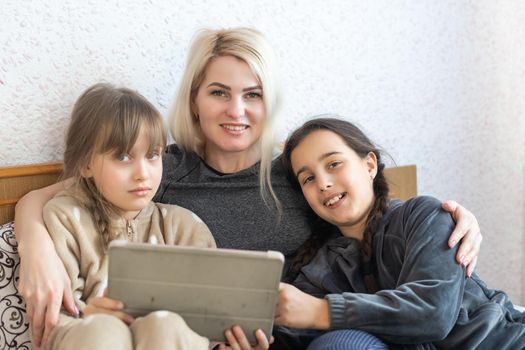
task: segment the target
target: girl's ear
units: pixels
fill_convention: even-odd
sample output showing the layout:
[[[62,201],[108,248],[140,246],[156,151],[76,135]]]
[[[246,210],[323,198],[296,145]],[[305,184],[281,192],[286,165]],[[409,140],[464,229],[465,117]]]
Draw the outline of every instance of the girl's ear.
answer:
[[[371,179],[373,180],[377,174],[378,169],[377,162],[377,157],[375,153],[373,152],[369,152],[365,158],[368,171]]]

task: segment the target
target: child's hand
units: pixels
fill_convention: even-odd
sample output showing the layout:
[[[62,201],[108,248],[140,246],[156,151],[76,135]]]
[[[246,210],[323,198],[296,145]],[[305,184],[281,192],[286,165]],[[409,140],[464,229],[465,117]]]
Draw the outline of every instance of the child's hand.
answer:
[[[252,346],[249,342],[242,329],[240,326],[237,325],[225,331],[225,336],[228,342],[228,345],[224,344],[220,344],[218,348],[220,350],[262,350],[269,349],[269,345],[273,343],[274,339],[271,335],[269,342],[263,331],[259,329],[255,332],[255,336],[258,342],[256,345]]]
[[[275,324],[304,329],[307,328],[325,330],[329,329],[330,323],[328,300],[314,297],[301,291],[292,285],[280,282],[278,303],[276,309]]]
[[[122,311],[124,306],[122,302],[118,300],[112,299],[107,297],[107,288],[106,288],[102,297],[95,297],[87,299],[87,304],[84,310],[84,315],[89,315],[98,313],[109,314],[114,316],[120,319],[124,322],[129,325],[134,321],[134,318],[130,315]]]

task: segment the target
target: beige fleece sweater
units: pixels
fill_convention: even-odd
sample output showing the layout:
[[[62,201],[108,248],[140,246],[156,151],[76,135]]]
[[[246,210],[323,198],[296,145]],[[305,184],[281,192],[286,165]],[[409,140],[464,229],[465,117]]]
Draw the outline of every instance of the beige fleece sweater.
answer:
[[[86,198],[81,189],[76,186],[72,187],[59,193],[45,205],[43,213],[45,223],[55,245],[56,251],[63,262],[70,278],[78,309],[82,312],[89,297],[101,296],[107,285],[107,256],[101,244],[102,237],[95,227],[94,222],[90,214],[83,204]],[[154,244],[181,245],[203,247],[216,247],[215,242],[208,228],[198,216],[192,212],[179,206],[155,203],[151,202],[132,220],[126,220],[120,217],[115,217],[110,226],[111,236],[117,239],[126,239],[133,242],[148,242]]]

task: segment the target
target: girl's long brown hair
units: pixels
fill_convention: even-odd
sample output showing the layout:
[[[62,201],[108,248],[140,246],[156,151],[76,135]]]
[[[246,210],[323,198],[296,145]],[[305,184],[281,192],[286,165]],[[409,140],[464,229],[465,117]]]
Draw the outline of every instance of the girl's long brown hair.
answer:
[[[64,164],[64,178],[74,178],[87,197],[87,201],[83,204],[91,214],[97,228],[102,237],[102,242],[104,250],[112,237],[109,228],[111,215],[118,213],[117,208],[105,199],[96,186],[92,178],[83,177],[83,172],[89,165],[94,155],[110,153],[117,154],[124,154],[129,152],[135,143],[143,126],[147,132],[151,151],[160,147],[164,149],[166,144],[166,133],[162,118],[156,108],[140,94],[135,91],[125,88],[117,88],[109,84],[100,83],[89,88],[79,97],[74,106],[65,141]]]
[[[291,153],[308,135],[315,131],[322,130],[328,130],[340,136],[348,146],[352,149],[362,158],[366,157],[370,152],[374,153],[377,159],[378,166],[377,173],[373,181],[374,201],[367,219],[362,241],[360,246],[362,263],[362,271],[365,283],[369,292],[376,292],[378,288],[372,269],[373,247],[373,236],[379,227],[383,216],[388,208],[388,198],[389,188],[384,173],[385,166],[382,161],[381,152],[359,128],[352,123],[336,118],[316,118],[308,121],[290,135],[285,145],[282,159],[289,180],[295,187],[301,188],[291,166]],[[310,262],[316,253],[331,236],[323,230],[313,231],[311,237],[300,247],[292,264],[292,276],[297,275],[301,267]]]

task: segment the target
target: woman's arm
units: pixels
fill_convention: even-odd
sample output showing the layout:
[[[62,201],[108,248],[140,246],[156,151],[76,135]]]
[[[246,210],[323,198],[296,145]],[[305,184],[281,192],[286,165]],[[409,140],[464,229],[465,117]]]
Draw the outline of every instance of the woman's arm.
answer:
[[[63,264],[58,257],[51,239],[43,222],[42,211],[45,203],[57,193],[68,185],[70,181],[64,181],[29,193],[20,199],[16,206],[15,213],[15,232],[18,243],[18,249],[21,261],[19,291],[24,298],[26,303],[27,317],[31,324],[32,335],[36,346],[41,346],[42,340],[46,340],[51,330],[57,322],[61,304],[72,314],[77,315],[78,311],[75,305],[70,285],[70,281]]]

